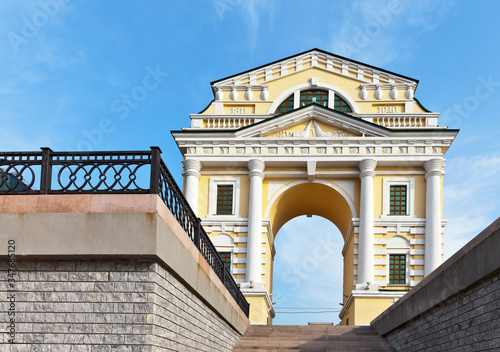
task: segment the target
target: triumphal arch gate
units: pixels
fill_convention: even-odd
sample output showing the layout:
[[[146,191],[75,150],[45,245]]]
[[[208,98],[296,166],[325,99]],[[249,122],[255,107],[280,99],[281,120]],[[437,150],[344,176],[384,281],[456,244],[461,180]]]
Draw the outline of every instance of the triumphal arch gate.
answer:
[[[250,318],[252,323],[271,324],[274,313],[272,305],[274,245],[275,235],[287,221],[301,215],[318,215],[330,220],[338,227],[344,239],[343,258],[343,308],[340,314],[342,324],[367,324],[442,263],[443,251],[442,185],[444,155],[458,132],[438,125],[438,114],[426,110],[414,97],[418,80],[319,50],[314,49],[210,83],[215,97],[203,112],[191,115],[191,126],[172,133],[184,157],[184,190],[186,197],[251,305]],[[336,297],[331,304],[337,304],[341,297]]]

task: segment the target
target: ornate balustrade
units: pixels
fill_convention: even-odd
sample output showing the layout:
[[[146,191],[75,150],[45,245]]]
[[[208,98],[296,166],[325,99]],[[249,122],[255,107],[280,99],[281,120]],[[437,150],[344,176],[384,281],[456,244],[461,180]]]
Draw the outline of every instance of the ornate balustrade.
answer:
[[[224,117],[222,118],[210,118],[204,119],[204,124],[206,128],[227,129],[236,129],[250,125],[254,123],[254,118],[242,117],[237,118],[233,117]]]
[[[411,129],[420,128],[433,128],[437,127],[437,121],[439,114],[430,114],[413,114],[409,115],[395,114],[378,114],[370,115],[356,114],[356,116],[365,120],[384,127],[391,128],[413,128]]]
[[[197,218],[165,164],[161,158],[161,150],[157,147],[151,147],[151,151],[107,152],[54,152],[48,148],[42,148],[42,152],[0,152],[0,194],[6,195],[23,194],[80,194],[97,193],[114,194],[133,193],[158,194],[225,286],[248,317],[249,305],[239,289],[228,269],[201,225],[201,220]]]
[[[261,121],[270,116],[266,115],[213,115],[191,114],[191,128],[216,129],[236,129],[248,126]]]

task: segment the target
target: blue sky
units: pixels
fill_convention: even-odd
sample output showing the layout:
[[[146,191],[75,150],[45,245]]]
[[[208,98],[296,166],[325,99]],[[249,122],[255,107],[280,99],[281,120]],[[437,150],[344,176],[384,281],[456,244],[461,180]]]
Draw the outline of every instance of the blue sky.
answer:
[[[201,111],[213,98],[209,82],[315,47],[418,79],[420,83],[415,95],[429,110],[441,113],[440,124],[462,129],[447,155],[444,197],[444,212],[448,222],[445,238],[445,257],[451,255],[500,214],[500,192],[497,184],[500,172],[498,105],[500,101],[500,23],[497,18],[500,11],[500,1],[413,1],[403,0],[381,1],[279,1],[275,0],[143,1],[3,0],[0,6],[0,150],[37,150],[44,145],[56,150],[144,150],[153,145],[160,146],[167,164],[177,180],[181,181],[181,156],[169,132],[189,125],[189,114]],[[277,235],[276,276],[277,306],[339,308],[341,279],[341,240],[333,225],[314,217],[294,219]],[[310,265],[299,286],[292,290],[283,276],[299,258],[308,258],[322,239],[317,233],[331,232],[336,242],[327,242],[336,251],[325,265]],[[336,321],[337,313],[312,316],[304,314],[280,314],[276,323],[306,323],[310,321]],[[309,229],[311,247],[303,246],[301,229]]]

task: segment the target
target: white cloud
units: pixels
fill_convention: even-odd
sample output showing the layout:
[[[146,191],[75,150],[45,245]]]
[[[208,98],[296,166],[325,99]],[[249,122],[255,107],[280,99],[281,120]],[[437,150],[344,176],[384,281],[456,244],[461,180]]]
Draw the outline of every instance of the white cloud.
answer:
[[[448,223],[445,229],[445,259],[452,255],[474,237],[500,215],[494,211],[500,208],[500,190],[498,183],[500,172],[500,154],[489,154],[477,155],[470,157],[461,157],[448,160],[445,167],[446,175],[444,179],[444,217],[448,219]]]
[[[244,1],[244,17],[246,20],[248,28],[250,41],[250,49],[253,50],[256,45],[260,31],[264,28],[268,30],[272,27],[274,12],[274,1],[266,0],[253,0],[249,1]],[[267,15],[268,25],[266,26],[261,25],[261,18],[263,14]]]
[[[382,65],[396,61],[404,61],[411,57],[418,48],[415,47],[415,38],[436,29],[453,6],[451,1],[434,2],[427,0],[416,3],[408,0],[375,1],[355,0],[346,10],[341,22],[337,23],[332,34],[332,51],[337,54],[361,61]]]
[[[246,1],[242,0],[214,0],[212,4],[215,10],[218,20],[224,20],[227,15],[228,14],[234,11],[238,11],[247,27],[249,40],[249,47],[251,52],[255,48],[260,33],[264,28],[267,32],[272,29],[274,21],[274,0],[250,0]],[[266,25],[263,24],[263,17],[268,19]]]

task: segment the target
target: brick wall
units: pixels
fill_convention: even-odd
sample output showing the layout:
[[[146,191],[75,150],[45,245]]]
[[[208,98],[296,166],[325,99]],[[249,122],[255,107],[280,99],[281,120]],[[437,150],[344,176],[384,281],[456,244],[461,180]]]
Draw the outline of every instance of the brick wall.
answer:
[[[138,261],[21,261],[17,263],[17,274],[15,286],[15,344],[9,344],[8,324],[10,317],[7,313],[10,306],[7,289],[7,262],[3,260],[0,264],[0,304],[1,308],[0,321],[2,328],[0,351],[51,351],[119,352],[176,351],[230,351],[239,338],[239,333],[190,290],[158,263]]]
[[[399,351],[411,352],[416,351],[498,351],[500,347],[500,274],[497,274],[449,298],[417,318],[396,329],[384,337]]]

